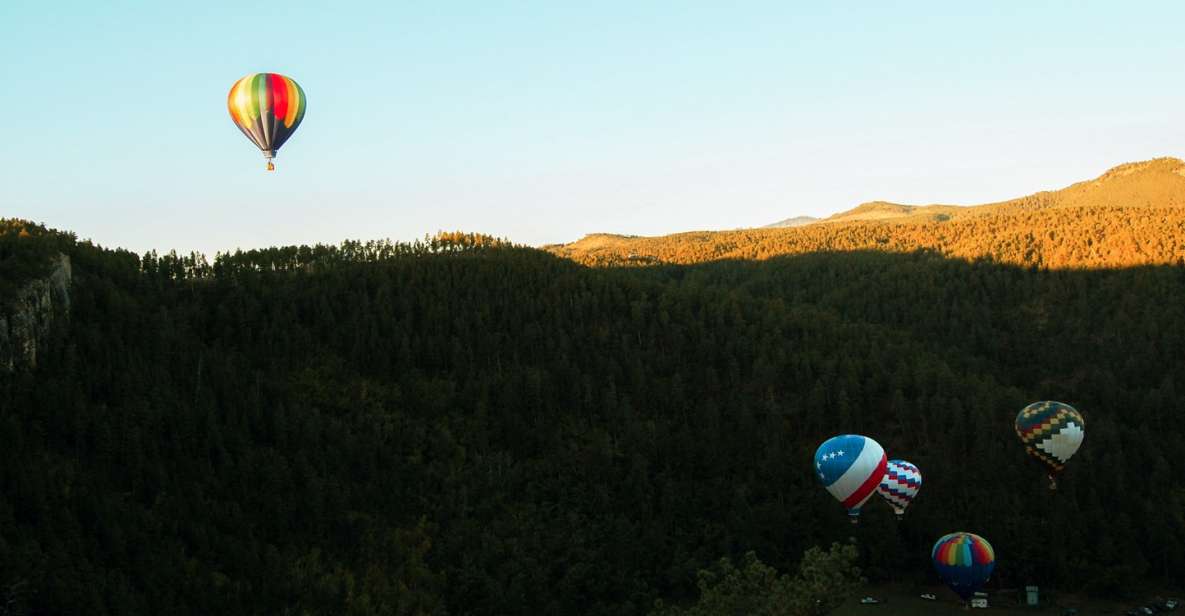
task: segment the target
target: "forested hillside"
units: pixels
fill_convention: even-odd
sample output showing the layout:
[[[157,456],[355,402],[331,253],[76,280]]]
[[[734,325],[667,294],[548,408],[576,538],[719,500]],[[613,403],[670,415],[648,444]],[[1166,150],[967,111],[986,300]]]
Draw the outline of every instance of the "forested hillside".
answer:
[[[595,234],[570,244],[547,247],[551,252],[589,265],[645,265],[659,263],[689,264],[722,259],[767,259],[778,256],[827,251],[870,250],[904,252],[927,249],[960,259],[989,258],[999,262],[1025,266],[1091,268],[1185,263],[1185,162],[1170,157],[1118,166],[1094,180],[1009,201],[970,207],[938,205],[919,207],[881,202],[870,203],[803,227],[683,233],[659,237],[631,237]]]
[[[10,221],[3,225],[0,266],[32,277],[41,256],[63,251],[73,262],[71,311],[35,368],[0,374],[0,602],[32,614],[647,614],[657,598],[674,604],[694,597],[697,570],[750,551],[780,571],[792,571],[805,549],[855,537],[864,574],[873,580],[930,581],[929,546],[943,533],[967,529],[990,539],[998,556],[993,588],[1029,585],[1114,595],[1145,584],[1175,584],[1185,567],[1185,488],[1180,469],[1181,392],[1185,390],[1185,267],[1171,264],[1120,269],[1054,270],[981,259],[953,259],[904,240],[890,251],[859,251],[864,240],[802,255],[642,268],[597,268],[480,236],[454,233],[411,245],[378,242],[263,250],[206,258],[106,250],[36,226]],[[922,468],[926,485],[900,524],[884,503],[870,501],[858,528],[814,479],[811,456],[822,439],[848,431],[865,434]],[[1044,398],[1070,402],[1086,416],[1087,439],[1053,493],[1014,435],[1012,421],[1024,404]],[[1148,224],[1171,229],[1182,220],[1150,207]],[[1028,223],[1043,260],[1051,253],[1040,224]],[[1076,219],[1073,209],[1015,213]],[[1178,231],[1156,236],[1167,245],[1185,237]]]

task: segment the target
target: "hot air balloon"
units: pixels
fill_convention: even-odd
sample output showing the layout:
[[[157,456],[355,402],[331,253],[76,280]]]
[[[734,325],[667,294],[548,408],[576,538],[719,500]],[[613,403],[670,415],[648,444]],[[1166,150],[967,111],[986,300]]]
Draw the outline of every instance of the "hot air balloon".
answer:
[[[877,493],[892,506],[898,518],[901,518],[905,510],[916,496],[922,484],[922,479],[920,471],[915,465],[903,460],[891,460],[887,463],[885,474],[877,488]]]
[[[1056,489],[1056,475],[1062,471],[1066,462],[1072,457],[1079,448],[1084,438],[1085,425],[1081,414],[1070,405],[1053,401],[1043,401],[1028,405],[1019,413],[1015,421],[1016,433],[1024,444],[1027,452],[1047,466],[1050,485],[1050,489]]]
[[[993,548],[986,540],[975,534],[964,532],[956,532],[942,537],[934,545],[932,551],[932,561],[936,571],[941,580],[965,601],[966,601],[988,581],[995,565],[995,557]]]
[[[241,78],[231,88],[228,97],[228,108],[232,119],[238,127],[262,152],[267,161],[267,170],[274,171],[272,160],[281,146],[286,142],[302,121],[306,110],[306,97],[300,86],[291,78],[273,73],[254,73]]]
[[[828,491],[847,509],[852,523],[857,523],[861,507],[875,491],[885,473],[886,457],[883,448],[873,439],[858,435],[840,435],[827,440],[817,450],[815,456],[815,471],[818,478]]]

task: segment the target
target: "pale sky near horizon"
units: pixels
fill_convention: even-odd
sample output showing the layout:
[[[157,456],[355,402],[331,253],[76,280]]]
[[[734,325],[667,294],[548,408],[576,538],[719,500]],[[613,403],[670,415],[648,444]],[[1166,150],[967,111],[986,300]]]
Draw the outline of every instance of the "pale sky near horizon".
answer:
[[[826,216],[866,201],[973,204],[1009,198],[1089,179],[1120,163],[1162,156],[1185,157],[1185,2],[910,2],[894,8],[883,2],[506,2],[172,3],[3,0],[0,11],[0,216],[32,219],[111,247],[202,252],[352,239],[412,239],[441,230],[479,231],[530,244],[569,242],[595,231],[643,235],[758,226],[796,215]],[[307,116],[267,174],[259,151],[233,126],[225,106],[230,84],[248,72],[278,72],[296,79],[307,93]]]

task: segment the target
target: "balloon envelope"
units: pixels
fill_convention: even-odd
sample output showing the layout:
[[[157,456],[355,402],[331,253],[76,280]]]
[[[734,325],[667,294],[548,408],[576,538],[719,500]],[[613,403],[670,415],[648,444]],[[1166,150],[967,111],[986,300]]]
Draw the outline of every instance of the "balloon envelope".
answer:
[[[273,73],[254,73],[241,78],[232,87],[228,95],[228,109],[235,124],[263,153],[266,158],[271,159],[302,122],[306,109],[306,99],[303,89],[291,78]]]
[[[993,548],[985,539],[972,533],[956,532],[942,537],[934,545],[932,551],[932,562],[941,580],[965,601],[967,600],[989,580],[995,565],[995,557]]]
[[[877,488],[877,493],[892,506],[897,515],[901,516],[916,496],[922,484],[922,477],[919,468],[905,460],[891,460],[887,463],[885,474]]]
[[[1085,425],[1081,414],[1068,404],[1052,401],[1044,401],[1031,404],[1022,409],[1015,420],[1015,430],[1025,447],[1027,452],[1047,466],[1051,477],[1062,471],[1066,462],[1077,452],[1084,438]]]
[[[883,448],[874,440],[860,435],[840,435],[827,440],[817,449],[814,460],[816,476],[829,492],[848,510],[848,514],[854,519],[859,516],[861,507],[875,491],[884,474],[887,461]]]

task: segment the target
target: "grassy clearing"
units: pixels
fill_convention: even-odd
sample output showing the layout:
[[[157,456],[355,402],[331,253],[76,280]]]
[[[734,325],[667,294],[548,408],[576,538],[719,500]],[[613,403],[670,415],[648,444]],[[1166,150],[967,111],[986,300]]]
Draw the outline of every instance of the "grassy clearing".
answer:
[[[1004,592],[990,593],[988,609],[967,610],[953,592],[943,587],[873,586],[864,589],[833,612],[832,616],[937,616],[941,615],[1008,616],[1060,616],[1068,608],[1078,609],[1078,616],[1119,615],[1149,599],[1152,595],[1131,601],[1121,602],[1093,599],[1077,595],[1042,593],[1042,606],[1033,608],[1020,604],[1023,599],[1023,592]],[[868,595],[886,602],[874,605],[861,605],[859,599]],[[921,593],[931,593],[937,597],[937,601],[928,601],[920,598]],[[1161,596],[1180,596],[1179,593],[1164,592]],[[1185,614],[1179,610],[1174,613]]]

